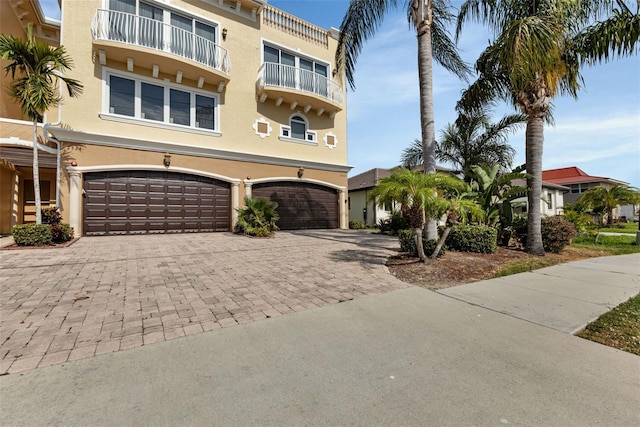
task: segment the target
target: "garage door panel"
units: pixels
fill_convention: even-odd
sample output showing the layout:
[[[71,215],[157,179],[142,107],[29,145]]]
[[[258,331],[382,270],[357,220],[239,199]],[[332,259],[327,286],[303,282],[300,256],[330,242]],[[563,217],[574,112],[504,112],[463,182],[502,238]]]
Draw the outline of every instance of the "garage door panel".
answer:
[[[112,182],[108,182],[106,191],[113,192],[127,192],[128,190],[127,183],[125,182],[118,182],[114,181]]]
[[[228,231],[230,227],[230,184],[210,178],[178,173],[142,171],[117,171],[85,174],[84,187],[86,194],[84,201],[84,233],[90,235],[191,232],[206,231]]]
[[[184,205],[184,198],[180,196],[172,195],[170,195],[166,197],[165,202],[166,205],[172,207],[180,207]]]
[[[164,195],[149,195],[148,198],[148,202],[149,206],[165,206],[166,204],[166,196]]]

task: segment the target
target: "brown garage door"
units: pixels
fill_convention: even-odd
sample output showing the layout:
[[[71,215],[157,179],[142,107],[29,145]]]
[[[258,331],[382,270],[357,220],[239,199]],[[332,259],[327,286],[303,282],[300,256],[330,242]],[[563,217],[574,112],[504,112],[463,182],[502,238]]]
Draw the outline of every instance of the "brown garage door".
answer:
[[[198,232],[228,231],[230,227],[230,187],[229,183],[206,177],[178,173],[142,171],[113,171],[115,172],[89,173],[84,175],[84,235],[91,235]]]
[[[272,183],[254,184],[251,195],[255,198],[265,198],[278,203],[278,212],[280,219],[277,224],[281,230],[303,229],[326,229],[339,227],[338,217],[339,213],[338,206],[338,195],[337,190],[319,185],[300,182],[278,182]]]

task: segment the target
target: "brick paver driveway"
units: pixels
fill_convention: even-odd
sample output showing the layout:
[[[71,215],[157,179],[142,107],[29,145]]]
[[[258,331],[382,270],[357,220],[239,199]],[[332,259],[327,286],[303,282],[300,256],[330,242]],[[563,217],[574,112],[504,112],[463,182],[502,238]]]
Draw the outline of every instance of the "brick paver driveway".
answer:
[[[370,294],[381,293],[408,286],[387,273],[384,262],[398,247],[396,238],[343,230],[280,232],[273,239],[252,239],[225,233],[104,237],[84,237],[66,249],[0,250],[0,373],[13,373],[149,344],[343,301]]]

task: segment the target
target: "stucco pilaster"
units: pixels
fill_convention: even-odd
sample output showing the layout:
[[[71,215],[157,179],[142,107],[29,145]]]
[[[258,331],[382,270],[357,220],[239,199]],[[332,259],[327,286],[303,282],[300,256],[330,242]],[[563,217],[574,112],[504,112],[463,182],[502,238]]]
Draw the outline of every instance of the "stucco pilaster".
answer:
[[[239,195],[239,182],[233,182],[231,185],[232,194],[231,192],[231,210],[232,208],[231,217],[232,222],[231,225],[232,230],[237,222],[238,218],[238,214],[237,210],[240,206]]]
[[[82,195],[81,180],[82,176],[81,172],[75,171],[70,171],[68,172],[70,184],[69,200],[70,204],[69,219],[70,226],[75,230],[76,236],[79,236],[80,224],[80,211],[82,203]]]

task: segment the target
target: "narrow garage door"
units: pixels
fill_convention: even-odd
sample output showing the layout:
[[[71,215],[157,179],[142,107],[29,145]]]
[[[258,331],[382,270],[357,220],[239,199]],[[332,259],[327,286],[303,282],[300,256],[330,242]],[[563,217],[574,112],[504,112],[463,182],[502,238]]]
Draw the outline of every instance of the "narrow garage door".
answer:
[[[326,229],[339,227],[338,214],[339,216],[338,195],[337,190],[319,185],[301,182],[277,182],[273,183],[254,184],[251,195],[255,198],[266,198],[279,204],[277,211],[280,217],[278,227],[283,230],[302,229]]]
[[[91,235],[198,232],[225,231],[230,230],[230,187],[229,183],[206,177],[179,173],[142,171],[116,171],[114,172],[90,173],[84,174],[84,235]]]

